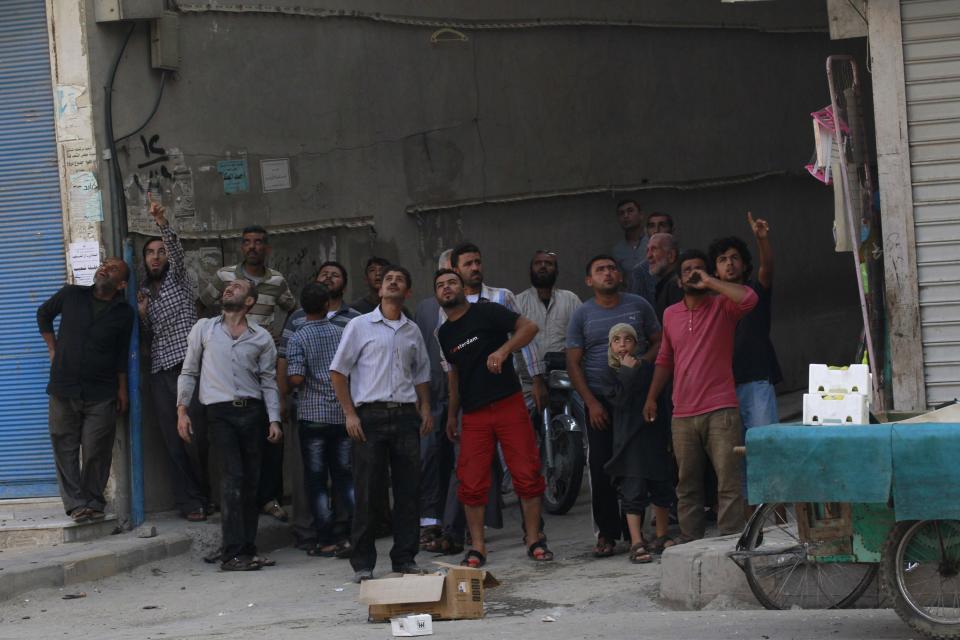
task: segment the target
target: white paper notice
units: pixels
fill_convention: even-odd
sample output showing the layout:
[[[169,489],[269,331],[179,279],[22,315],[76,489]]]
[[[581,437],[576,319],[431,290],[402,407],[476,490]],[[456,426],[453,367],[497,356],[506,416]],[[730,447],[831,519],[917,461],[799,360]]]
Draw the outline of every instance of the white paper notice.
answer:
[[[261,160],[260,164],[263,189],[265,192],[289,189],[292,187],[288,157],[280,159]]]
[[[75,284],[80,285],[92,285],[94,280],[94,275],[100,263],[100,248],[98,242],[72,242],[69,246],[70,265],[74,275]]]

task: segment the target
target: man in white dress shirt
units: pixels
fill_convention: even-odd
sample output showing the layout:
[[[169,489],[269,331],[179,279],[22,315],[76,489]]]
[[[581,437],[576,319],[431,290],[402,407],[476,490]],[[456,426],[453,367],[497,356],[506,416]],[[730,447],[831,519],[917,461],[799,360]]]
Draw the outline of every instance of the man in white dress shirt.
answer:
[[[415,557],[419,549],[420,436],[432,432],[433,420],[430,409],[430,364],[424,340],[417,325],[402,313],[403,303],[410,295],[412,281],[409,272],[401,266],[387,266],[383,273],[379,306],[369,313],[354,318],[346,327],[330,367],[333,386],[345,415],[348,435],[353,439],[353,468],[356,502],[351,539],[353,550],[351,560],[356,583],[371,578],[376,562],[376,525],[383,510],[382,499],[386,472],[389,467],[394,499],[393,526],[394,545],[390,553],[393,572],[420,573]]]

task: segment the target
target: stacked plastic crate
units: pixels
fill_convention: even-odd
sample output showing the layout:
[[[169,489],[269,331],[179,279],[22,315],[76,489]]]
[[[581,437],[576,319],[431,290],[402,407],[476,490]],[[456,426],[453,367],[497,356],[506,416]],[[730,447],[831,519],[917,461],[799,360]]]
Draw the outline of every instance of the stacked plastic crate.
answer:
[[[809,388],[803,399],[803,424],[808,425],[842,425],[869,424],[871,377],[868,366],[860,364],[843,367],[832,367],[822,364],[810,364],[809,369]]]

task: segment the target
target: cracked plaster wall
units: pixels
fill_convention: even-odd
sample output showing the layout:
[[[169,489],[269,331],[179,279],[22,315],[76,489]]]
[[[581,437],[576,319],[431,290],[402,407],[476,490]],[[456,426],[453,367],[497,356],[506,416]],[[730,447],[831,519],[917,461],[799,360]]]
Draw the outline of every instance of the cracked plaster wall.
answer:
[[[434,29],[355,19],[326,19],[257,14],[187,13],[180,15],[181,68],[168,79],[160,109],[142,134],[121,144],[119,156],[129,181],[135,173],[149,183],[150,138],[169,155],[168,171],[185,166],[192,176],[194,215],[177,220],[182,230],[208,232],[258,223],[269,227],[372,215],[375,230],[343,229],[276,235],[275,254],[303,282],[322,255],[336,254],[352,272],[351,298],[358,295],[362,262],[373,252],[412,267],[418,298],[425,295],[438,252],[458,241],[472,238],[485,249],[489,282],[519,290],[527,286],[526,267],[532,249],[545,246],[561,254],[561,285],[585,296],[581,265],[592,254],[607,251],[620,238],[613,213],[615,200],[629,193],[584,195],[455,208],[411,216],[408,206],[617,185],[654,186],[660,183],[719,180],[767,171],[786,174],[752,182],[694,190],[643,190],[634,193],[648,209],[665,209],[677,218],[683,245],[703,247],[717,235],[746,234],[745,210],[770,218],[778,261],[774,335],[790,389],[804,386],[808,361],[842,363],[853,357],[857,339],[858,309],[850,256],[832,250],[833,194],[802,171],[813,150],[809,113],[829,103],[823,61],[830,53],[864,54],[864,41],[829,42],[823,2],[738,4],[737,20],[755,22],[760,28],[584,27],[466,31],[467,42],[430,43]],[[138,125],[151,108],[160,76],[150,69],[147,30],[138,26],[120,66],[113,105],[118,135]],[[623,16],[669,23],[731,19],[713,0],[678,3],[614,3],[601,15],[594,3],[566,2],[551,15]],[[102,86],[126,28],[120,25],[95,25],[88,15],[92,84]],[[268,193],[261,190],[260,159],[290,158],[292,189]],[[227,158],[247,160],[250,192],[226,195],[216,162]],[[518,17],[504,2],[479,13],[449,1],[438,5],[472,18]],[[130,224],[143,230],[145,195],[128,184]],[[229,262],[236,254],[236,241],[192,243],[196,251],[219,249]],[[172,179],[157,182],[165,203],[177,208]],[[98,135],[103,140],[102,117],[95,118]],[[397,13],[420,5],[400,3]],[[299,2],[308,7],[337,3]]]

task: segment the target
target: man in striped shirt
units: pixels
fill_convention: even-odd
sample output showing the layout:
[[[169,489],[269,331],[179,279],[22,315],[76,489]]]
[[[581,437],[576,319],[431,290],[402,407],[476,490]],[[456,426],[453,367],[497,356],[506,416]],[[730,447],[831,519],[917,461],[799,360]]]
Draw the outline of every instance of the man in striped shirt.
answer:
[[[277,343],[281,334],[285,318],[278,318],[277,307],[288,314],[296,307],[296,301],[284,277],[280,272],[266,266],[266,261],[271,251],[267,231],[261,226],[250,226],[243,229],[240,249],[243,259],[238,265],[222,267],[217,273],[217,278],[208,284],[201,295],[201,302],[209,309],[216,311],[224,288],[230,282],[238,278],[245,278],[256,284],[259,294],[255,305],[248,315],[248,320],[266,329]]]
[[[218,311],[219,301],[226,285],[237,279],[247,279],[257,286],[258,295],[256,303],[247,315],[247,320],[262,327],[269,332],[275,343],[279,342],[285,318],[278,317],[277,306],[287,315],[296,307],[296,301],[284,277],[280,272],[265,266],[271,251],[267,230],[259,226],[248,226],[242,230],[240,250],[244,260],[234,266],[226,266],[217,271],[217,276],[204,290],[200,301],[210,310]],[[278,499],[282,494],[282,471],[283,449],[281,445],[270,445],[264,448],[260,485],[259,498],[263,512],[285,522],[288,518]],[[285,411],[281,397],[281,414]]]

